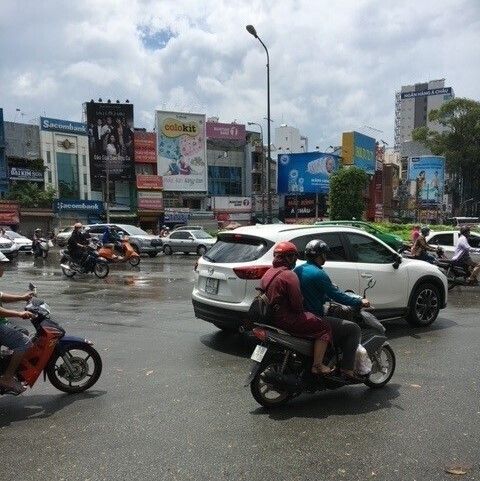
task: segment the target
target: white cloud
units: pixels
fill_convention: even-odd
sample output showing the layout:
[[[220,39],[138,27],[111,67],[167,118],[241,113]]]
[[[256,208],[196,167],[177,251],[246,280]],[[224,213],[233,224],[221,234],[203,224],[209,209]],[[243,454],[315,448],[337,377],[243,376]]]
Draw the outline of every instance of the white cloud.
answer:
[[[196,111],[219,116],[221,121],[261,121],[266,116],[265,53],[259,42],[246,32],[245,25],[253,22],[270,51],[272,119],[297,126],[310,138],[310,145],[328,146],[339,144],[342,131],[369,125],[384,131],[380,136],[390,142],[393,136],[394,92],[403,84],[445,77],[458,96],[479,97],[480,4],[477,0],[405,1],[346,0],[339,2],[300,0],[219,0],[212,2],[188,0],[87,0],[66,6],[61,0],[26,1],[3,0],[0,22],[0,49],[2,53],[0,103],[7,119],[13,118],[17,106],[37,117],[41,112],[58,118],[81,119],[81,103],[92,98],[129,99],[135,104],[136,125],[152,128],[154,108]]]

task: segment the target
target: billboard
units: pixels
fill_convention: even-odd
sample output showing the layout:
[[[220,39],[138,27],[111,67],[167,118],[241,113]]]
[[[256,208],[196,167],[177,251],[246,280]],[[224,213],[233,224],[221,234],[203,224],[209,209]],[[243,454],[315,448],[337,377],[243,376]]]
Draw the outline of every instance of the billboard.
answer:
[[[163,196],[162,192],[138,192],[138,209],[143,211],[147,210],[150,211],[163,211]]]
[[[206,135],[208,139],[235,140],[246,141],[246,130],[245,125],[241,124],[234,124],[236,123],[229,124],[214,122],[206,122]]]
[[[250,212],[252,209],[252,201],[250,197],[225,197],[217,196],[212,198],[212,207],[214,211],[231,212]]]
[[[440,156],[420,156],[418,157],[410,157],[408,167],[408,180],[414,183],[415,187],[416,197],[421,204],[426,205],[441,205],[443,202],[443,198],[445,167],[445,158]]]
[[[207,192],[206,143],[205,120],[205,114],[197,114],[156,111],[156,126],[158,147],[157,152],[158,160],[157,169],[158,175],[163,176],[164,191],[200,191]]]
[[[155,164],[157,163],[156,140],[156,134],[153,132],[144,132],[134,131],[134,155],[135,163],[150,163]]]
[[[287,154],[280,154],[278,157],[278,193],[282,194],[295,193],[314,193],[325,194],[329,192],[330,175],[340,167],[340,157],[329,153],[311,152],[309,153]]]
[[[368,174],[374,175],[376,168],[376,143],[375,139],[366,135],[353,131],[355,132],[344,132],[342,136],[342,157],[344,165],[353,165],[363,170]]]
[[[417,91],[401,92],[401,99],[407,99],[435,95],[452,95],[452,87],[443,87],[445,88],[429,89],[425,89],[421,91]]]
[[[9,179],[17,181],[25,181],[44,182],[44,174],[43,170],[38,169],[10,166],[9,169]]]
[[[70,121],[43,117],[40,117],[40,130],[66,133],[76,135],[87,135],[87,125],[84,123]]]
[[[99,186],[99,180],[106,177],[107,168],[109,171],[110,180],[132,180],[135,174],[134,167],[133,104],[120,104],[87,102],[86,107],[87,122],[89,142],[90,173],[93,185]]]
[[[163,184],[162,177],[155,175],[137,174],[136,179],[136,183],[137,189],[158,190],[163,190]]]
[[[289,195],[285,196],[284,213],[285,219],[314,219],[316,212],[316,195],[310,195]]]

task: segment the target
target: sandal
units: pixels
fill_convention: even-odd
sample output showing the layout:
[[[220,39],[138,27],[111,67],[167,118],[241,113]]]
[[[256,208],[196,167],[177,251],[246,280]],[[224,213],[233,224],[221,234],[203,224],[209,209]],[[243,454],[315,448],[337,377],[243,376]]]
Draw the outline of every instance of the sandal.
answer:
[[[335,368],[328,368],[330,367],[323,365],[325,364],[316,364],[312,365],[312,374],[316,376],[326,376],[332,374],[335,370]],[[328,371],[324,371],[321,369],[325,368],[329,370]]]
[[[339,373],[344,379],[350,382],[356,383],[360,383],[365,381],[364,377],[358,375],[354,373],[355,374],[352,374],[348,373],[341,369],[340,369]]]

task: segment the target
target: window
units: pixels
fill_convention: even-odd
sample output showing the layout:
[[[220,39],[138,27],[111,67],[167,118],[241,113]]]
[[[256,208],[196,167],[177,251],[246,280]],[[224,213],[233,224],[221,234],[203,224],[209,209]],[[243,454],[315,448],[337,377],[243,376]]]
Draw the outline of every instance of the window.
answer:
[[[84,153],[82,156],[82,164],[85,168],[86,166],[86,156]]]
[[[468,240],[469,243],[472,248],[480,248],[480,237],[471,235]]]
[[[264,255],[274,244],[273,242],[257,237],[243,236],[231,234],[225,234],[219,236],[218,240],[204,257],[211,262],[228,263],[233,263],[250,262],[258,259]]]
[[[52,183],[52,173],[49,169],[47,173],[48,183],[52,184],[50,183]]]
[[[198,231],[191,233],[195,238],[200,239],[212,239],[213,237],[209,234],[206,232],[199,230],[201,231]]]
[[[89,233],[92,234],[103,234],[105,229],[105,226],[97,226],[93,227],[90,227],[89,229]]]
[[[181,231],[179,232],[175,232],[170,235],[170,238],[173,239],[188,239],[190,235],[188,232]]]
[[[46,151],[47,163],[48,164],[50,164],[51,160],[51,155],[50,151]]]
[[[214,195],[242,195],[242,167],[214,166],[208,166],[208,172],[209,194]]]
[[[317,234],[305,235],[292,240],[292,241],[296,246],[299,252],[299,258],[305,260],[305,245],[312,240],[320,239],[326,243],[330,249],[330,251],[327,256],[327,261],[348,261],[346,253],[339,234],[333,233],[319,233]]]
[[[363,235],[347,233],[346,235],[350,243],[353,255],[353,260],[356,262],[363,263],[386,264],[391,263],[395,261],[395,254],[387,248],[375,240]]]
[[[88,184],[87,179],[87,175],[85,172],[83,175],[83,182],[85,186]]]
[[[439,234],[432,236],[432,237],[429,242],[431,244],[436,244],[446,246],[453,246],[454,242],[453,233],[446,233],[444,234]]]

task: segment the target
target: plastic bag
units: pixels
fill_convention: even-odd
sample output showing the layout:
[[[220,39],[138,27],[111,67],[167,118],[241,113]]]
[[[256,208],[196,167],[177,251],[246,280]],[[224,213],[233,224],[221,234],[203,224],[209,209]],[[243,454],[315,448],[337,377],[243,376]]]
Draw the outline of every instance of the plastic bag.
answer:
[[[372,368],[372,362],[365,348],[361,345],[359,345],[356,352],[355,359],[355,371],[359,374],[363,376],[367,375],[371,372]]]
[[[48,246],[49,248],[53,248],[54,246],[53,242],[50,240],[48,240]]]

